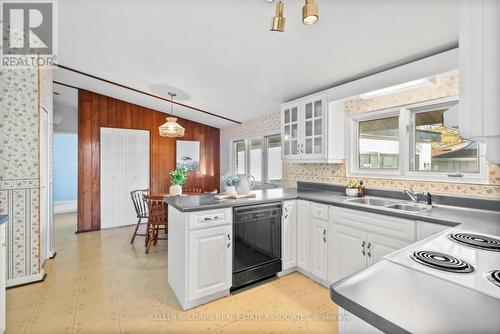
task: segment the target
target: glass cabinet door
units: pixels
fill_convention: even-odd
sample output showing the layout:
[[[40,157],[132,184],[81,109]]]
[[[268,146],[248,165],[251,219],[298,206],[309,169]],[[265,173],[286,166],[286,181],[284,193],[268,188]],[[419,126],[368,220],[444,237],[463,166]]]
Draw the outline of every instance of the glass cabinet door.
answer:
[[[299,146],[299,111],[298,106],[291,106],[284,109],[283,112],[283,157],[296,157],[299,153],[298,144]]]
[[[306,101],[304,105],[304,141],[303,154],[310,157],[321,157],[325,152],[324,148],[325,144],[324,131],[325,121],[324,102],[321,98],[317,99]]]

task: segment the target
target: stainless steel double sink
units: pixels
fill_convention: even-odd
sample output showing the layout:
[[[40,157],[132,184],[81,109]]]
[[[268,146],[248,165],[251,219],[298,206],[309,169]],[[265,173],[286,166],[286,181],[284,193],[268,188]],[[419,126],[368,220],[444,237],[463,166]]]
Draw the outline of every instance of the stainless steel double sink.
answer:
[[[411,202],[392,199],[387,199],[371,197],[364,197],[362,198],[358,198],[348,199],[344,201],[346,202],[370,206],[383,207],[389,209],[411,212],[415,212],[416,213],[426,211],[432,208],[432,205],[420,204]]]

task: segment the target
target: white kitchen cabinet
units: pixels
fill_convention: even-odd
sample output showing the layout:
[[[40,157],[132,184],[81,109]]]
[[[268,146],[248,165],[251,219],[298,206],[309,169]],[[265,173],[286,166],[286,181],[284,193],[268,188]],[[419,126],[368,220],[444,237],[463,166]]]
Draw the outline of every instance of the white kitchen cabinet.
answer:
[[[345,115],[343,106],[343,102],[337,102],[328,103],[325,92],[305,97],[281,106],[281,128],[283,148],[282,153],[283,161],[296,162],[321,163],[333,162],[331,163],[341,163],[345,156],[344,141]]]
[[[293,160],[298,159],[299,155],[299,140],[303,139],[298,137],[300,132],[299,127],[303,124],[299,119],[301,112],[301,108],[300,103],[291,103],[282,106],[281,111],[281,119],[282,129],[281,129],[283,148],[282,152],[282,156],[283,160]]]
[[[295,267],[297,264],[297,200],[291,200],[289,201],[284,201],[283,206],[282,229],[282,271]]]
[[[305,271],[309,271],[310,267],[310,240],[311,218],[310,201],[298,200],[297,209],[297,266]]]
[[[232,283],[232,210],[228,208],[193,212],[180,212],[173,207],[169,206],[168,215],[169,226],[168,257],[168,282],[183,309],[186,310],[222,297],[229,294]]]
[[[381,260],[384,256],[409,245],[415,241],[415,222],[413,221],[350,209],[335,207],[331,207],[330,212],[329,228],[333,237],[330,246],[328,272],[328,281],[332,283],[359,271]]]
[[[428,237],[450,228],[450,226],[420,221],[417,221],[416,230],[416,237],[417,241]]]
[[[369,233],[366,238],[366,252],[367,266],[372,265],[381,260],[384,256],[409,245],[411,243],[371,233]]]
[[[367,236],[366,232],[353,228],[336,224],[330,221],[330,228],[332,236],[332,250],[329,254],[329,267],[328,280],[332,283],[361,270],[366,267],[366,251],[365,249]]]
[[[188,256],[189,270],[189,279],[188,296],[190,300],[199,299],[230,288],[231,286],[231,275],[232,271],[231,264],[231,226],[221,226],[191,231],[188,236],[189,242]]]
[[[310,272],[314,275],[320,279],[325,281],[327,280],[328,250],[328,245],[327,243],[328,235],[327,231],[328,223],[327,221],[316,218],[311,218],[311,245],[310,268]]]
[[[459,128],[461,136],[465,138],[483,138],[486,142],[486,160],[492,163],[500,163],[500,151],[498,147],[500,143],[500,96],[498,92],[500,85],[500,0],[463,0],[460,4],[459,42],[460,94],[459,117]]]
[[[107,228],[125,225],[136,224],[137,220],[135,210],[129,193],[134,190],[149,188],[149,131],[111,128],[101,128],[100,137],[100,184],[101,194],[100,198],[101,204],[101,228]]]

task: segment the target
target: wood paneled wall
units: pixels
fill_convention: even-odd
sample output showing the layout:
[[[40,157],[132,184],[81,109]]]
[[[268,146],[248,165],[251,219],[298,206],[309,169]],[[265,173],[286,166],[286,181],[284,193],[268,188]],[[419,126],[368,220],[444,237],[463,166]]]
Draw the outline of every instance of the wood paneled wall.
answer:
[[[153,110],[85,90],[79,90],[78,95],[78,219],[77,232],[100,230],[100,128],[105,127],[150,130],[150,187],[153,192],[167,192],[170,185],[169,172],[175,168],[176,138],[159,137],[158,127],[165,122],[166,114]],[[185,134],[180,140],[193,140],[200,141],[200,170],[189,173],[187,185],[192,186],[201,186],[206,191],[219,190],[220,168],[220,142],[219,129],[195,122],[179,118],[178,122],[186,129]]]

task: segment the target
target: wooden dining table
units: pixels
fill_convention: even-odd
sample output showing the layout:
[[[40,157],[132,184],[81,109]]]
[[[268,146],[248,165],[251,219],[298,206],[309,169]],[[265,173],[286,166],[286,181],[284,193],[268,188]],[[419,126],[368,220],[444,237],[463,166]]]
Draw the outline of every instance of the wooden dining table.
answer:
[[[169,193],[152,193],[148,196],[155,199],[159,199],[167,197],[176,196],[185,196],[200,195],[200,193],[188,192],[184,192],[180,195],[172,195]]]

